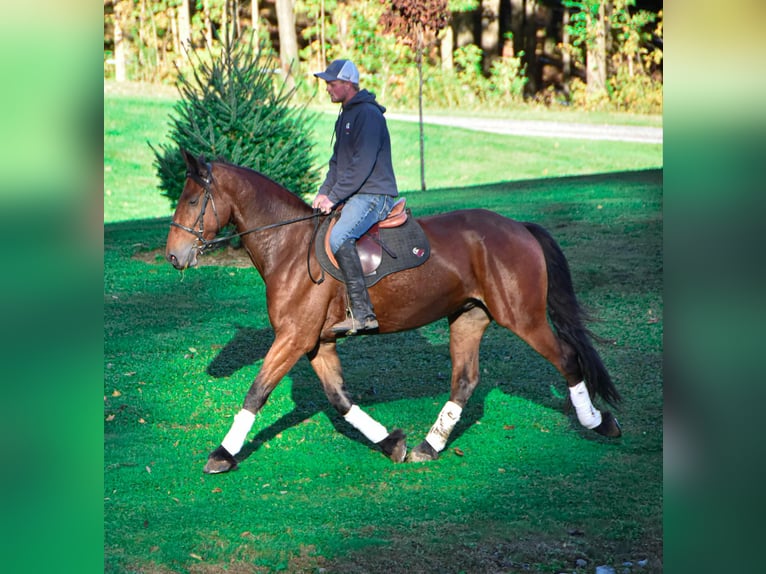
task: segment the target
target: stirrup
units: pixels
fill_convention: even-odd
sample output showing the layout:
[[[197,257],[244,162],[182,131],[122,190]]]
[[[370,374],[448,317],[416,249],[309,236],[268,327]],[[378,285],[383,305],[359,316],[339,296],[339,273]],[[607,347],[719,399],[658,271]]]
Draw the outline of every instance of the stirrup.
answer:
[[[332,327],[332,331],[337,334],[355,335],[355,334],[377,330],[379,326],[378,322],[375,316],[371,315],[360,321],[360,320],[350,317]]]

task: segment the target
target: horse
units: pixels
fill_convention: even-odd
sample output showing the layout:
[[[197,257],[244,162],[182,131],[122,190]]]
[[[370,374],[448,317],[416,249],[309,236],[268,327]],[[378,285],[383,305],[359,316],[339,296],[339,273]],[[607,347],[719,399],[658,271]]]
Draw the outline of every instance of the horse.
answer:
[[[567,383],[570,401],[582,426],[606,437],[620,437],[623,431],[611,412],[598,410],[592,402],[597,396],[615,408],[622,399],[593,344],[594,334],[584,325],[590,318],[577,300],[567,259],[554,238],[542,226],[529,222],[520,222],[485,209],[464,209],[416,219],[430,242],[430,256],[422,265],[386,276],[368,289],[380,325],[375,335],[415,329],[447,317],[451,371],[450,395],[425,438],[409,452],[405,434],[397,428],[390,431],[353,402],[346,389],[336,345],[339,336],[330,328],[346,316],[345,284],[333,277],[315,279],[320,266],[311,247],[319,218],[326,217],[281,185],[257,171],[220,160],[211,162],[181,149],[188,173],[168,231],[165,258],[179,271],[195,266],[200,255],[223,238],[217,237],[222,228],[231,224],[265,284],[268,316],[275,338],[230,427],[219,446],[210,453],[202,472],[212,474],[230,471],[241,462],[235,458],[242,448],[255,420],[273,390],[301,357],[306,355],[329,401],[342,417],[393,462],[437,460],[479,381],[479,347],[485,331],[492,321],[512,331],[558,370]]]

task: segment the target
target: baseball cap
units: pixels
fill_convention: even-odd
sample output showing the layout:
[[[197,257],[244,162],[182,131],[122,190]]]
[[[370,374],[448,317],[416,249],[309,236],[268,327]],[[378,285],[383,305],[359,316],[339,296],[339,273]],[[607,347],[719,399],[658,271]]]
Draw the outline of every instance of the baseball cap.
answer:
[[[350,82],[356,84],[359,82],[359,72],[355,65],[350,60],[341,59],[331,62],[325,71],[314,73],[314,76],[327,81],[341,80]]]

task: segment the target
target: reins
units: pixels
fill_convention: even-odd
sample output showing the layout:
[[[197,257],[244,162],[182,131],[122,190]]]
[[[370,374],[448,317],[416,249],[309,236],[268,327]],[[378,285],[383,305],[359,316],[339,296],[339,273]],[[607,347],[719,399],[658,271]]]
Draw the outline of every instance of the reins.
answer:
[[[278,222],[254,228],[220,237],[215,238],[211,240],[199,239],[203,244],[202,250],[204,250],[216,244],[228,241],[233,238],[240,237],[249,234],[299,222],[315,218],[322,214],[321,213],[312,213],[312,214]],[[175,225],[188,231],[188,229],[178,224],[172,223],[170,225]]]
[[[310,261],[311,249],[315,241],[319,226],[319,217],[324,214],[319,210],[315,208],[312,214],[261,226],[209,240],[204,238],[204,217],[208,202],[210,202],[220,230],[220,223],[212,194],[211,187],[215,182],[210,163],[206,163],[208,178],[203,177],[197,173],[187,172],[187,177],[199,184],[204,190],[204,196],[201,211],[195,222],[198,226],[198,230],[173,221],[169,225],[177,227],[195,236],[200,245],[198,253],[202,254],[212,246],[229,241],[234,238],[299,222],[314,219],[314,227],[309,244],[307,255],[307,266],[309,276],[313,283],[320,284],[324,281],[324,270],[322,269],[319,279],[315,279],[311,272]]]

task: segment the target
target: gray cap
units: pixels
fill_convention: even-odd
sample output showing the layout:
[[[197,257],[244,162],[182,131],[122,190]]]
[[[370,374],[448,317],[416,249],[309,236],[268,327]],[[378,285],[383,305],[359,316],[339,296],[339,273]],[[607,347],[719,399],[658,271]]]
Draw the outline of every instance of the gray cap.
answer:
[[[341,59],[333,61],[327,68],[326,71],[315,73],[314,76],[329,82],[329,81],[340,80],[347,81],[356,84],[359,82],[359,72],[355,65],[350,60]]]

